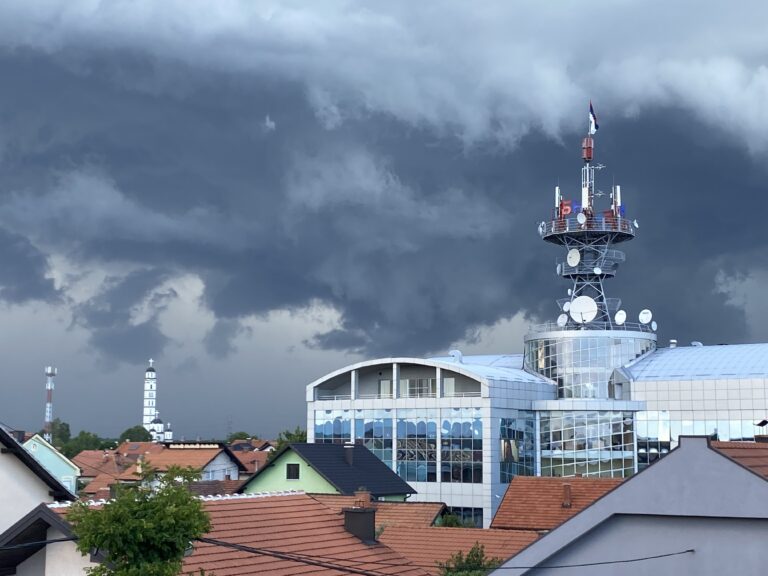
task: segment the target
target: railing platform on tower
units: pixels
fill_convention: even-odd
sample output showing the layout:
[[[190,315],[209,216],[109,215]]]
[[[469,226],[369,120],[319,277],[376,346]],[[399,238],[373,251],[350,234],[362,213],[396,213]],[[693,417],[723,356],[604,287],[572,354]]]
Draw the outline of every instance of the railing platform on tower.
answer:
[[[617,217],[612,214],[599,214],[591,217],[584,216],[583,221],[576,217],[555,218],[547,222],[542,222],[539,229],[540,234],[544,240],[558,244],[563,244],[562,235],[566,234],[572,238],[582,235],[586,237],[605,234],[611,234],[613,243],[621,242],[635,237],[635,226],[632,220],[622,217]]]

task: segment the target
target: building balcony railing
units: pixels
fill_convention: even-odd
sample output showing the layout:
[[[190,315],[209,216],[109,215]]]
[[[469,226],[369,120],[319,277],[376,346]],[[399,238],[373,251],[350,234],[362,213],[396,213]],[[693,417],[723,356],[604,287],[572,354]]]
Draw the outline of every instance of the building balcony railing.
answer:
[[[635,236],[635,229],[631,220],[621,217],[607,216],[602,214],[598,214],[585,220],[584,224],[578,221],[576,216],[565,218],[558,218],[545,223],[540,227],[541,237],[546,238],[550,236],[564,233],[585,232],[596,232],[625,234],[631,236]]]
[[[444,394],[444,397],[459,398],[468,398],[481,397],[481,393],[478,389],[478,391],[472,391],[458,392],[448,393]]]
[[[356,399],[368,399],[366,400],[375,399],[392,399],[393,395],[390,393],[370,393],[366,394],[359,394]]]
[[[595,331],[595,330],[606,331],[628,331],[654,333],[651,324],[644,324],[633,322],[626,322],[620,325],[614,323],[593,321],[583,324],[570,323],[564,327],[559,326],[556,322],[549,322],[530,326],[526,338],[527,340],[532,335],[537,333],[584,330]]]
[[[398,398],[405,399],[418,399],[443,397],[448,398],[477,398],[481,397],[481,390],[475,391],[468,391],[444,393],[441,397],[434,392],[416,392],[404,393],[397,397],[390,393],[375,393],[359,394],[355,396],[348,394],[331,394],[318,392],[315,397],[316,401],[358,400],[369,400],[392,399]]]
[[[316,396],[317,401],[318,400],[332,401],[337,400],[351,400],[352,396],[349,394],[343,394],[339,395],[318,393]]]

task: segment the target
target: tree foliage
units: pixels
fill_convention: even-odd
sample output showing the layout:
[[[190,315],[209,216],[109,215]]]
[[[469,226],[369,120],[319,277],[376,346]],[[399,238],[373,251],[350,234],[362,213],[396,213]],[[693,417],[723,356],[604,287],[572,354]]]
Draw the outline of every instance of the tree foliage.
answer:
[[[81,430],[78,435],[72,438],[61,447],[61,452],[69,458],[73,457],[83,450],[94,450],[112,448],[115,441],[112,439],[104,439],[91,432]]]
[[[67,422],[63,422],[60,418],[55,418],[51,424],[51,429],[52,443],[55,447],[60,448],[70,440],[71,436],[70,426]],[[45,431],[41,430],[37,433],[43,437]]]
[[[444,527],[452,527],[475,528],[477,527],[472,520],[463,520],[456,514],[452,513],[448,513],[443,515],[436,520],[436,525]]]
[[[126,441],[141,442],[147,442],[152,441],[152,435],[141,425],[136,425],[125,430],[119,437],[118,442],[122,443]]]
[[[502,560],[498,558],[487,558],[485,555],[484,546],[476,542],[469,551],[465,555],[460,551],[452,555],[450,559],[444,563],[438,562],[441,576],[484,576],[490,571],[501,565]]]
[[[273,456],[279,452],[286,444],[295,443],[305,443],[307,440],[307,432],[298,425],[293,431],[289,430],[285,430],[279,433],[275,450],[270,453],[269,459],[271,460]]]
[[[248,432],[242,431],[238,431],[233,433],[231,433],[227,438],[225,443],[230,444],[237,440],[244,440],[257,437],[257,436],[249,434]]]
[[[210,530],[209,518],[201,502],[186,488],[187,484],[199,478],[199,470],[171,467],[162,477],[149,469],[143,475],[141,484],[133,486],[121,485],[116,497],[100,508],[90,508],[83,502],[74,503],[68,517],[76,537],[78,550],[84,554],[99,552],[105,557],[99,566],[87,569],[90,576],[175,576],[180,573],[184,554],[194,540]]]

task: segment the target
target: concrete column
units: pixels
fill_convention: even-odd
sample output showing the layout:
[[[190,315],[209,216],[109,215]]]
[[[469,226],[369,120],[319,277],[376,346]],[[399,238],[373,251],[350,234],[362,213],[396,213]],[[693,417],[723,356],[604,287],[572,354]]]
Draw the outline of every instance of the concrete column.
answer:
[[[399,365],[396,363],[392,363],[392,372],[393,398],[400,398],[401,396],[399,377],[400,373]]]
[[[351,373],[350,391],[351,399],[353,400],[358,398],[358,370],[354,369]]]
[[[436,397],[440,399],[443,395],[442,388],[442,370],[440,367],[436,367]]]
[[[534,411],[535,419],[534,432],[535,436],[534,440],[535,458],[535,463],[534,472],[535,476],[541,476],[541,454],[540,423],[540,411]]]

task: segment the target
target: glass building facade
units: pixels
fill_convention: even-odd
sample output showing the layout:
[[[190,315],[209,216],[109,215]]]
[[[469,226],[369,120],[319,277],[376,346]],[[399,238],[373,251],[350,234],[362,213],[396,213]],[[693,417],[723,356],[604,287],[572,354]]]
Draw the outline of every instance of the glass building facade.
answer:
[[[625,477],[634,473],[634,426],[633,412],[592,411],[588,412],[576,411],[552,412],[540,412],[540,451],[542,476],[586,476]]]
[[[610,332],[585,331],[573,333],[566,332],[558,333],[554,332],[542,337],[533,337],[525,341],[525,368],[530,371],[556,382],[558,398],[584,398],[595,399],[616,398],[616,391],[612,385],[611,377],[615,369],[654,350],[656,346],[656,335],[646,334],[631,335],[620,331]]]
[[[499,418],[500,453],[499,464],[500,483],[509,483],[515,475],[531,476],[535,474],[536,450],[535,425],[535,419],[533,411],[513,410],[511,417]]]

